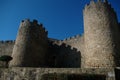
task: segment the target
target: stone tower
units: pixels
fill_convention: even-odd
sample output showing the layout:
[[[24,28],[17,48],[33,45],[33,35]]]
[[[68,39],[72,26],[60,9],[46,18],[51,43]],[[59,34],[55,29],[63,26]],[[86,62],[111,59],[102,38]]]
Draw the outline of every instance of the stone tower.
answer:
[[[45,66],[45,56],[47,49],[48,44],[47,37],[47,31],[45,31],[45,28],[43,28],[42,24],[39,25],[36,20],[33,20],[33,22],[30,22],[29,20],[25,20],[21,22],[19,31],[17,37],[16,41],[14,46],[12,55],[13,59],[10,63],[10,66],[21,67],[41,67]]]
[[[119,41],[118,36],[119,35],[118,22],[116,15],[116,14],[111,6],[108,2],[107,0],[101,1],[103,0],[99,0],[96,2],[93,1],[95,0],[91,0],[90,4],[85,6],[85,8],[83,12],[84,16],[84,38],[85,42],[84,65],[85,68],[89,68],[108,67],[112,67],[117,66],[118,62],[117,59],[118,54],[119,56],[119,50],[118,52],[119,44],[118,46]]]

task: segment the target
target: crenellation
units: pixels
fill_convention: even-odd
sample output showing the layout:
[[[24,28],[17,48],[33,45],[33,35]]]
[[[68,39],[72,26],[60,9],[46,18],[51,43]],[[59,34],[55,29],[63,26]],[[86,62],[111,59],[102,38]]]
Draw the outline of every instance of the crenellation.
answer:
[[[45,31],[46,35],[48,35],[48,31]]]
[[[94,1],[96,0],[91,0],[90,3],[85,6],[83,10],[84,28],[84,34],[80,35],[80,34],[61,40],[50,38],[48,38],[48,32],[45,28],[41,23],[39,24],[37,20],[30,21],[29,19],[23,20],[22,21],[20,25],[16,40],[12,40],[0,41],[0,56],[4,55],[8,55],[12,57],[13,59],[14,60],[10,61],[9,67],[39,67],[41,71],[44,70],[43,72],[49,70],[49,69],[46,68],[52,68],[51,70],[55,70],[56,67],[58,72],[62,72],[61,69],[64,72],[63,68],[66,68],[65,71],[73,73],[74,72],[73,68],[81,69],[82,72],[85,68],[86,73],[94,74],[96,71],[97,73],[96,69],[99,69],[103,71],[101,72],[100,71],[101,76],[103,72],[107,69],[109,70],[120,66],[120,36],[119,38],[120,30],[120,23],[118,22],[116,13],[107,0],[100,0]],[[113,78],[109,79],[109,76],[104,76],[110,80],[116,80]],[[0,65],[4,65],[1,62],[0,63]],[[78,72],[79,74],[79,70],[75,70]],[[109,75],[111,74],[109,73],[105,73]],[[111,73],[115,75],[117,74],[113,73]],[[68,70],[68,68],[70,69],[72,70]],[[90,68],[90,70],[86,69]],[[42,74],[41,72],[39,76]],[[116,76],[111,75],[114,77]],[[17,78],[14,79],[17,80]]]
[[[87,9],[88,9],[90,4],[86,4],[83,10],[83,11]],[[93,3],[92,1],[91,4]]]
[[[5,43],[14,43],[14,40],[6,40]]]
[[[63,46],[68,49],[78,52],[79,52],[76,48],[70,45],[65,43],[62,41],[52,41],[54,42],[50,42],[54,45],[62,46],[63,48]]]
[[[15,40],[7,40],[5,41],[1,40],[0,43],[7,44],[15,43]]]
[[[43,36],[43,33],[46,37],[48,35],[48,31],[45,29],[46,28],[42,26],[44,25],[40,23],[39,25],[38,22],[38,21],[34,19],[33,21],[30,21],[30,19],[25,19],[27,20],[22,20],[21,25],[22,26],[29,26],[29,28],[35,27],[39,27],[40,30]],[[26,28],[27,28],[28,27],[26,27]]]
[[[97,2],[102,2],[102,0],[97,0]]]
[[[25,19],[27,20],[22,20],[21,25],[22,26],[29,26],[31,24],[29,19]]]
[[[46,31],[45,27],[42,27],[42,28],[46,33]]]
[[[104,0],[105,3],[108,3],[108,0]]]
[[[72,50],[76,52],[80,52],[75,48],[73,46]]]
[[[24,19],[26,20],[22,20],[22,23],[30,22],[30,19]]]
[[[40,31],[46,34],[47,36],[48,34],[48,32],[43,25],[44,24],[39,23],[41,24],[38,24],[40,28]]]
[[[87,4],[84,8],[84,10],[89,10],[91,8],[95,8],[100,6],[105,8],[109,8],[109,12],[111,9],[112,11],[111,12],[115,10],[113,9],[112,9],[111,4],[103,1],[99,0],[96,2],[93,0],[91,0],[89,4]]]
[[[1,39],[0,43],[4,43],[3,39],[2,41]]]
[[[59,44],[63,42],[60,40],[49,38],[48,37],[48,42],[52,43],[53,44]]]
[[[39,24],[42,28],[43,24],[42,23]]]
[[[32,20],[34,21],[32,22],[29,20],[24,20],[24,23],[23,21],[21,26],[20,24],[20,27],[16,41],[13,49],[13,53],[12,55],[13,59],[10,63],[10,66],[27,66],[25,67],[32,66],[30,67],[34,66],[37,67],[41,66],[45,66],[44,62],[46,51],[47,53],[47,47],[48,45],[47,38],[48,40],[45,30],[46,29],[41,26],[40,27],[39,29],[39,25],[38,25],[36,20]],[[31,63],[31,60],[30,56],[34,57],[33,58],[37,58],[33,60],[32,61],[34,63]],[[29,55],[29,56],[26,55],[30,54]],[[34,53],[34,56],[33,55]],[[39,60],[40,59],[42,60]]]
[[[64,43],[65,47],[70,48],[68,49],[72,49],[72,47],[71,46]]]
[[[93,0],[91,0],[90,3],[92,2],[96,2]]]
[[[23,23],[24,21],[25,20],[20,21]]]
[[[34,19],[33,22],[34,24],[38,24],[38,21]]]
[[[79,34],[74,37],[76,38],[81,37],[83,37]]]
[[[72,36],[71,39],[73,39],[77,36]]]
[[[112,55],[114,54],[116,55],[115,51],[117,52],[119,51],[116,51],[115,47],[113,45],[117,45],[116,43],[118,43],[118,42],[117,38],[115,38],[119,33],[117,28],[117,24],[116,15],[112,7],[111,8],[111,4],[109,4],[102,2],[98,2],[94,4],[90,4],[89,7],[85,8],[84,13],[84,34],[85,42],[84,40],[85,45],[85,49],[84,52],[85,50],[84,56],[85,56],[84,60],[85,62],[84,64],[86,68],[91,67],[99,66],[100,67],[114,67],[116,62],[114,62],[114,58],[116,58]],[[108,56],[108,55],[112,57],[110,59]],[[103,58],[104,60],[102,63]],[[114,44],[112,45],[110,44]],[[104,49],[104,53],[103,51]],[[103,65],[105,66],[102,66]]]
[[[64,43],[63,43],[59,46],[63,46],[66,47],[69,46]]]
[[[65,39],[64,38],[63,42],[70,41],[81,37],[79,34]]]

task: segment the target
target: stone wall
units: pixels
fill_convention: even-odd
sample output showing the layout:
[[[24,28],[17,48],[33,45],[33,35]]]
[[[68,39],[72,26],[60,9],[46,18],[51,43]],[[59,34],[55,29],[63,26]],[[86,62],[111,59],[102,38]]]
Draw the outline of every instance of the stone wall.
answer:
[[[42,24],[38,24],[36,20],[31,21],[29,20],[25,20],[21,22],[16,41],[15,43],[12,41],[0,42],[0,55],[10,55],[12,54],[13,59],[10,63],[10,66],[19,66],[44,67],[66,67],[75,68],[82,67],[80,68],[88,67],[86,68],[92,67],[96,68],[101,67],[113,67],[120,66],[120,39],[119,35],[120,33],[120,23],[118,23],[116,14],[114,10],[111,6],[107,1],[108,0],[101,1],[103,0],[99,0],[96,2],[93,1],[95,0],[91,0],[90,4],[85,6],[84,11],[84,32],[85,32],[83,36],[78,35],[68,38],[64,40],[51,39],[47,37],[47,32],[43,26]],[[13,55],[12,53],[13,50]]]
[[[83,37],[79,35],[76,36],[72,37],[71,39],[67,39],[62,41],[55,39],[49,38],[48,41],[48,51],[46,55],[45,53],[45,58],[43,59],[38,58],[40,59],[38,60],[45,60],[44,64],[46,65],[43,67],[59,67],[66,68],[64,67],[74,68],[72,67],[76,68],[80,68],[81,66],[81,51],[83,51]],[[3,51],[4,52],[5,52],[4,56],[6,54],[11,56],[15,42],[7,41],[5,42],[1,41],[1,46],[0,44],[1,50],[1,56]],[[4,65],[2,61],[1,64],[2,67]],[[25,45],[24,43],[22,47],[26,46]],[[34,55],[33,53],[32,58]]]
[[[64,43],[70,46],[72,47],[70,48],[76,48],[76,50],[80,52],[80,58],[81,56],[80,62],[81,60],[80,65],[81,63],[81,68],[83,68],[84,56],[84,35],[78,35],[68,38],[64,39],[63,42]]]
[[[57,76],[60,74],[64,74],[64,76],[62,76],[58,79],[56,80],[68,80],[65,75],[67,75],[71,74],[71,76],[74,75],[72,76],[77,75],[88,75],[88,78],[89,79],[83,79],[86,80],[94,80],[89,78],[91,77],[89,75],[95,75],[93,76],[94,78],[96,74],[96,76],[98,75],[105,76],[105,79],[93,79],[96,80],[115,80],[115,74],[114,69],[103,68],[99,69],[100,68],[96,69],[88,69],[72,68],[26,68],[22,67],[24,68],[14,67],[12,68],[5,69],[1,68],[0,71],[0,80],[47,80],[42,77],[45,77],[43,76],[47,74],[48,75],[52,75],[52,74],[54,75],[53,78],[58,78]],[[48,80],[50,79],[46,79]],[[78,80],[77,78],[76,80]]]
[[[15,42],[16,41],[8,40],[6,41],[0,41],[0,56],[7,55],[11,56],[12,54],[13,49]],[[0,62],[0,67],[3,67],[5,63],[1,61]]]
[[[47,51],[48,43],[47,38],[48,40],[47,36],[47,32],[43,26],[42,24],[38,24],[36,20],[32,20],[34,21],[32,22],[29,20],[24,20],[20,25],[20,27],[18,33],[17,38],[14,46],[12,55],[13,59],[10,63],[10,66],[17,66],[22,67],[22,66],[26,67],[30,66],[28,67],[34,67],[32,66],[36,67],[45,66],[45,55]]]
[[[8,55],[11,56],[14,44],[15,44],[15,41],[9,40],[5,41],[0,41],[0,56],[4,55]]]
[[[86,5],[84,11],[84,35],[85,51],[85,60],[84,67],[88,67],[86,68],[93,67],[112,67],[116,66],[116,61],[115,55],[117,55],[119,54],[118,45],[119,44],[118,37],[119,33],[118,28],[118,23],[115,12],[114,11],[112,7],[111,9],[111,5],[106,2],[99,1],[95,2],[92,0],[89,5]]]
[[[71,68],[76,67],[74,68],[81,67],[81,55],[80,51],[79,51],[75,48],[71,46],[66,44],[62,41],[56,40],[52,41],[54,40],[49,40],[49,45],[48,50],[49,48],[48,52],[49,52],[47,56],[46,57],[47,63],[49,67],[56,67],[63,68],[67,67]]]
[[[120,67],[116,67],[115,70],[115,76],[116,80],[120,80]]]

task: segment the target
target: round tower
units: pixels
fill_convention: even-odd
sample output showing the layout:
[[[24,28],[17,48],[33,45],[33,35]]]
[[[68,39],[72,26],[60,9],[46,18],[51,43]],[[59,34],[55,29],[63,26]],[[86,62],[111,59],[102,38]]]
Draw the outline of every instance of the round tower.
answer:
[[[25,20],[21,22],[19,30],[15,43],[13,50],[13,51],[12,55],[13,59],[10,63],[10,66],[21,67],[40,67],[45,66],[45,56],[47,49],[48,44],[47,43],[47,31],[45,31],[45,28],[43,28],[42,24],[39,25],[36,20],[33,20],[33,22],[30,22],[29,20]]]
[[[118,37],[117,35],[119,34],[118,27],[118,23],[117,19],[116,14],[110,4],[109,5],[107,0],[104,0],[104,2],[101,0],[97,0],[99,1],[95,2],[92,0],[91,0],[90,4],[85,6],[85,8],[83,12],[84,16],[84,34],[85,46],[85,50],[84,57],[85,55],[84,62],[84,67],[87,68],[109,67],[113,67],[117,65],[116,62],[116,58],[115,58],[119,51],[116,49],[118,49],[118,45],[117,45],[119,42]]]

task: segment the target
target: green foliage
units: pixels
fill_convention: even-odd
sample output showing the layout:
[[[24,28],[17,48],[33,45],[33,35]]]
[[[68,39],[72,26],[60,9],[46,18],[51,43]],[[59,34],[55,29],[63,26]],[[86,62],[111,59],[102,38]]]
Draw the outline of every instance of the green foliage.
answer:
[[[0,61],[10,62],[8,61],[12,60],[12,57],[7,55],[4,55],[0,57]]]

